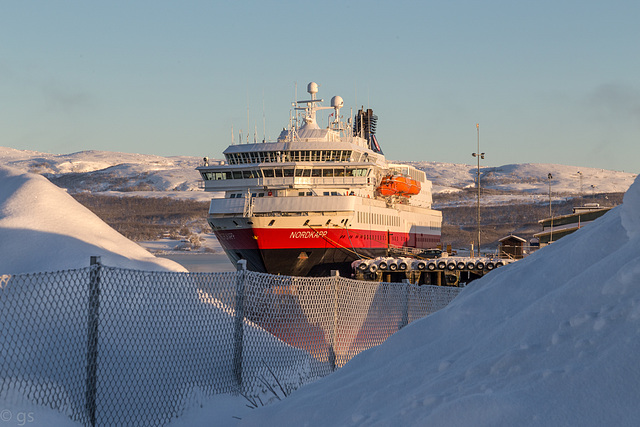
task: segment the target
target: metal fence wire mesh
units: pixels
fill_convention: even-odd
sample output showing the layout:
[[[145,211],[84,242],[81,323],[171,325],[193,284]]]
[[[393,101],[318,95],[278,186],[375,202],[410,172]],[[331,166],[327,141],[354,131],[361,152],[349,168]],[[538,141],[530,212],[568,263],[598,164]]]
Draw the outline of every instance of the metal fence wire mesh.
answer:
[[[447,305],[460,292],[459,288],[356,281],[339,277],[311,278],[276,276],[243,270],[229,273],[189,273],[149,272],[106,267],[97,263],[89,268],[51,273],[0,276],[0,396],[19,395],[37,404],[51,407],[86,425],[121,425],[162,426],[207,396],[222,393],[259,394],[274,376],[289,391],[330,373],[343,365],[360,352],[377,345],[405,325]]]

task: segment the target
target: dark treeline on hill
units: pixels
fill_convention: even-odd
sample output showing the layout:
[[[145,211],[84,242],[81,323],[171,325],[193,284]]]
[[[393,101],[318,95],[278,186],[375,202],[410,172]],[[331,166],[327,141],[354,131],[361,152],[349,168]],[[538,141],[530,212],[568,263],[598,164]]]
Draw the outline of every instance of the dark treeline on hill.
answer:
[[[549,217],[549,203],[509,204],[493,206],[483,206],[481,197],[481,242],[483,247],[497,247],[500,238],[513,234],[528,240],[536,233],[542,231],[538,221]],[[449,244],[456,248],[469,248],[471,243],[477,239],[477,209],[476,205],[459,206],[438,208],[443,214],[442,239],[444,245]],[[612,207],[621,204],[625,193],[608,193],[591,195],[583,197],[565,198],[552,202],[552,216],[571,215],[573,207],[582,205],[586,203],[599,203],[601,207]],[[434,203],[450,203],[458,199],[462,200],[459,195],[434,195]],[[467,204],[471,196],[467,194],[464,198]]]
[[[154,240],[166,235],[176,238],[180,236],[187,237],[194,233],[209,229],[206,221],[209,202],[174,199],[166,197],[162,198],[140,197],[123,197],[96,195],[85,193],[71,194],[75,199],[89,209],[110,226],[128,238],[135,241]]]

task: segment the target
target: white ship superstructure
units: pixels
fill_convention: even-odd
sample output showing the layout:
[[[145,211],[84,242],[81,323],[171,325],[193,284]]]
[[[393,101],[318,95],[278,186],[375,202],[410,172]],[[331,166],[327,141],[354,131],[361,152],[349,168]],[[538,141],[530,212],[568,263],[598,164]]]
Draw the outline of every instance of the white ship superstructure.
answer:
[[[302,121],[290,120],[290,126],[282,131],[276,142],[231,145],[224,151],[225,163],[198,167],[207,191],[218,192],[219,196],[211,200],[208,221],[232,262],[246,258],[248,269],[286,275],[325,275],[331,270],[338,270],[349,275],[351,261],[385,255],[394,248],[434,248],[440,243],[441,213],[432,209],[431,186],[424,173],[411,166],[387,162],[376,139],[375,130],[377,118],[371,110],[361,110],[345,123],[339,114],[344,102],[338,95],[332,98],[330,107],[321,106],[322,99],[317,99],[317,85],[311,82],[307,87],[311,99],[297,102],[297,110],[302,112]],[[315,114],[322,110],[333,110],[327,128],[320,128]]]

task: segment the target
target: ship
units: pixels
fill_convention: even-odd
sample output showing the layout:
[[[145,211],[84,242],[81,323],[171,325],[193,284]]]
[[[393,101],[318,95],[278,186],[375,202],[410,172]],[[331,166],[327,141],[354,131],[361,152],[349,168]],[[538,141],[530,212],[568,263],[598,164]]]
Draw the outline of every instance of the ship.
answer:
[[[317,97],[318,85],[312,82],[307,85],[308,98],[293,103],[288,126],[283,129],[276,141],[233,142],[224,152],[224,160],[214,162],[205,157],[202,165],[197,168],[203,179],[204,190],[213,192],[208,215],[208,223],[231,261],[245,260],[248,270],[291,276],[327,276],[334,270],[347,277],[353,273],[351,263],[356,260],[387,256],[394,251],[419,251],[438,247],[441,243],[442,213],[432,208],[432,185],[423,171],[409,165],[387,161],[376,136],[377,117],[370,108],[360,108],[354,115],[352,110],[346,121],[340,113],[345,101],[339,96],[331,97],[330,106],[322,106],[323,100]],[[317,116],[320,111],[329,112],[326,127],[320,128]]]

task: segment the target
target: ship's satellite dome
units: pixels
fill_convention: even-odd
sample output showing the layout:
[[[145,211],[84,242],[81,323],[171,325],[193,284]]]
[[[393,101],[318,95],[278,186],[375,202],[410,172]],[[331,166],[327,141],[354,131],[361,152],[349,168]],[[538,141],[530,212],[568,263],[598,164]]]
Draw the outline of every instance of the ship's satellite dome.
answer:
[[[336,108],[341,108],[344,106],[344,102],[342,97],[340,96],[333,96],[331,100],[331,107]]]
[[[310,82],[307,87],[307,92],[311,94],[319,92],[318,91],[318,87],[317,83],[313,82]]]

